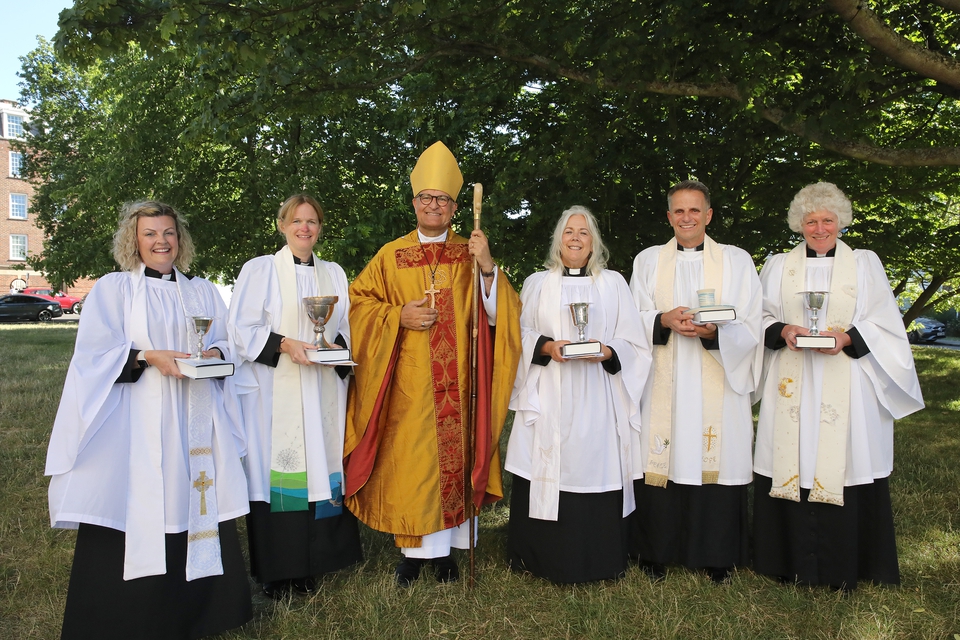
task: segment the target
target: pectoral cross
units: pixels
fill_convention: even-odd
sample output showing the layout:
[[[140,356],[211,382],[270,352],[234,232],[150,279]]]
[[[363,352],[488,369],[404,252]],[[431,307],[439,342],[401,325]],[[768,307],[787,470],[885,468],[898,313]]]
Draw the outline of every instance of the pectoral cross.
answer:
[[[213,486],[213,480],[206,477],[206,471],[200,471],[199,478],[193,482],[193,487],[200,491],[200,515],[207,515],[205,495],[205,491],[209,488]]]
[[[430,295],[430,303],[429,307],[434,310],[435,306],[435,295],[440,293],[440,290],[436,289],[432,277],[431,280],[431,284],[430,288],[424,291],[425,295]]]
[[[714,427],[710,426],[707,431],[707,432],[703,434],[703,437],[707,439],[707,452],[711,451],[712,447],[712,440],[718,437],[717,435],[712,433]]]

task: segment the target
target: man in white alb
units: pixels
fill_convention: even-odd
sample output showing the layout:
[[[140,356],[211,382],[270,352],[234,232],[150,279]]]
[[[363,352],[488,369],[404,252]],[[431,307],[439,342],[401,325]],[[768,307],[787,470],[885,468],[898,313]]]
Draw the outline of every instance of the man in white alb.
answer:
[[[635,258],[630,286],[654,352],[654,364],[641,400],[642,418],[640,455],[643,478],[635,481],[637,507],[630,524],[630,552],[653,580],[663,579],[667,563],[705,571],[718,583],[726,581],[733,567],[747,562],[747,488],[752,478],[752,445],[753,427],[750,398],[760,378],[762,291],[751,256],[737,247],[717,243],[704,233],[713,216],[708,188],[698,181],[686,180],[669,189],[667,217],[675,237],[663,245],[646,248]],[[715,304],[735,307],[736,319],[721,323],[696,323],[693,311],[698,307],[698,291],[713,290]]]

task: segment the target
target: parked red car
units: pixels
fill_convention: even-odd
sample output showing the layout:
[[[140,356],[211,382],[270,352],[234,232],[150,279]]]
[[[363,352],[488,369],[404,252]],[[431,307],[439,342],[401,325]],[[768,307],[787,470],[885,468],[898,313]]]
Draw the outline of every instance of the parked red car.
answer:
[[[27,287],[20,293],[38,296],[59,303],[63,312],[80,314],[82,306],[82,299],[77,297],[71,296],[66,294],[61,291],[55,292],[50,287]]]

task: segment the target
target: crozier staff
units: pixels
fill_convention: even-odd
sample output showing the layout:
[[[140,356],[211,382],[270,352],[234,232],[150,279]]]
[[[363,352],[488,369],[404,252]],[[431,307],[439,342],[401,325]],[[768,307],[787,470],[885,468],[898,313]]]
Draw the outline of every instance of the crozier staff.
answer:
[[[113,256],[124,271],[103,276],[94,286],[86,302],[49,447],[45,474],[50,475],[49,501],[52,527],[79,528],[61,638],[197,638],[240,626],[252,617],[250,593],[234,520],[248,511],[246,483],[240,461],[244,446],[229,380],[188,380],[180,374],[174,359],[189,357],[192,337],[187,325],[189,316],[213,317],[203,356],[232,358],[226,338],[226,309],[216,288],[206,280],[185,274],[195,250],[179,213],[167,204],[149,201],[124,205],[114,240]]]
[[[882,265],[873,251],[853,249],[839,239],[840,230],[853,222],[850,200],[833,184],[822,182],[806,186],[795,195],[788,213],[788,225],[805,239],[789,253],[771,256],[762,269],[765,359],[755,457],[754,568],[759,572],[793,582],[853,590],[861,579],[881,583],[900,584],[888,479],[893,467],[893,421],[923,408],[921,392],[901,317]],[[821,334],[837,338],[833,349],[796,349],[796,336],[809,334],[811,315],[803,303],[802,291],[828,291],[818,322]]]
[[[528,276],[523,286],[521,322],[523,349],[510,406],[516,412],[504,468],[514,474],[508,534],[508,561],[514,570],[525,570],[553,582],[574,583],[619,578],[627,568],[626,518],[635,508],[633,481],[636,472],[633,454],[640,442],[640,398],[651,363],[650,349],[626,282],[620,274],[606,269],[607,252],[592,213],[577,205],[563,212],[555,229],[545,271]],[[563,347],[579,337],[570,312],[570,303],[589,303],[586,334],[600,342],[600,354],[571,360],[563,357]]]
[[[347,280],[343,269],[336,263],[321,260],[313,253],[323,227],[323,212],[318,202],[306,193],[289,197],[279,209],[276,225],[287,242],[277,254],[254,258],[243,266],[230,304],[229,333],[240,363],[236,379],[249,451],[244,461],[250,488],[250,514],[247,518],[251,571],[269,597],[280,598],[291,590],[308,595],[316,590],[316,577],[363,561],[357,519],[343,507],[343,436],[349,368],[314,364],[308,357],[315,330],[301,301],[304,297],[333,296],[339,297],[323,334],[328,341],[347,348],[350,340]]]
[[[450,549],[469,547],[469,527],[464,503],[465,483],[470,477],[476,507],[502,497],[498,443],[519,355],[519,302],[515,291],[493,260],[485,233],[475,229],[467,240],[450,229],[463,179],[453,154],[440,141],[424,151],[410,176],[417,229],[383,247],[350,286],[350,321],[357,367],[355,384],[351,387],[346,432],[347,507],[370,527],[393,534],[404,556],[394,572],[399,586],[407,586],[419,577],[423,565],[431,560],[436,578],[442,582],[459,579],[459,569]],[[478,345],[479,364],[475,466],[467,470],[468,432],[466,416],[471,386],[469,347],[471,294],[476,286],[482,287]],[[471,274],[474,257],[481,271],[475,282]]]

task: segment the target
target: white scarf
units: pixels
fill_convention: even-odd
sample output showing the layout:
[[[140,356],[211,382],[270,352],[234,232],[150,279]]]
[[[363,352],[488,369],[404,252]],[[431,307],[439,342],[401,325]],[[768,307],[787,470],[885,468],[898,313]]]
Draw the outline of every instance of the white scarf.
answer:
[[[287,354],[281,354],[274,374],[271,440],[271,510],[304,510],[309,499],[306,475],[306,451],[304,435],[301,375],[301,366],[294,363]],[[285,246],[273,257],[280,285],[281,304],[280,335],[299,338],[301,315],[306,315],[298,293],[296,269],[289,246]],[[321,416],[316,417],[324,425],[336,425],[339,413],[338,400],[337,375],[332,367],[321,366]],[[335,291],[331,278],[316,256],[314,256],[314,274],[319,295],[332,295]],[[303,507],[283,508],[275,499],[282,486],[282,495],[302,497]],[[298,475],[291,487],[289,474],[302,474],[302,482]],[[283,480],[278,484],[274,482],[275,474],[283,474]]]
[[[670,446],[673,426],[674,366],[674,353],[677,347],[677,337],[667,343],[653,346],[654,366],[654,381],[652,395],[651,426],[648,460],[644,475],[645,484],[666,487],[669,477],[671,451]],[[722,366],[710,354],[701,354],[701,380],[703,408],[702,484],[715,484],[719,481],[721,438],[725,376]],[[658,310],[665,312],[675,308],[674,296],[677,253],[680,249],[674,239],[661,247],[658,258],[655,303]],[[723,258],[719,245],[709,237],[704,236],[703,271],[704,288],[715,288],[715,298],[718,304],[722,302]]]
[[[832,356],[823,356],[823,385],[821,402],[819,436],[814,481],[808,500],[842,506],[850,407],[850,358],[842,352]],[[799,449],[800,413],[804,352],[782,349],[779,359],[777,374],[779,382],[774,423],[772,497],[800,502]],[[853,251],[844,243],[838,240],[825,312],[828,330],[838,332],[846,331],[852,321],[857,299],[857,269]],[[806,243],[802,242],[786,256],[781,282],[781,303],[784,322],[805,327],[805,308],[800,291],[806,290]]]
[[[125,541],[124,580],[166,573],[164,498],[163,494],[160,377],[159,371],[151,368],[143,372],[139,381],[131,388],[131,405],[141,410],[136,423],[131,419],[128,505]],[[188,581],[222,573],[219,527],[212,448],[213,429],[211,380],[185,380],[181,381],[188,387],[190,493],[186,577]],[[130,273],[133,295],[125,317],[125,331],[139,350],[153,350],[147,324],[147,315],[145,267],[142,263],[138,271]],[[175,268],[177,286],[185,316],[208,315],[197,287]]]

